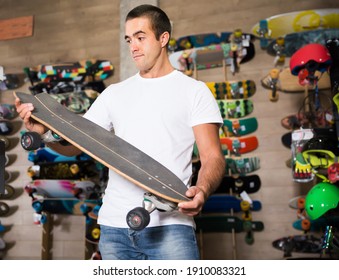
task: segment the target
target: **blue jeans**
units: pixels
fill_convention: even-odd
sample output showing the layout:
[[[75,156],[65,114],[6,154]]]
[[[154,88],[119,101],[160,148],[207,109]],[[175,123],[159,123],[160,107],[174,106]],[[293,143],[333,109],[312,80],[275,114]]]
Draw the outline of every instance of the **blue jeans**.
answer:
[[[136,231],[126,228],[115,228],[101,225],[101,229],[99,245],[99,249],[103,260],[173,260],[197,260],[200,258],[194,229],[190,226],[182,225],[172,225],[146,228],[140,231]]]

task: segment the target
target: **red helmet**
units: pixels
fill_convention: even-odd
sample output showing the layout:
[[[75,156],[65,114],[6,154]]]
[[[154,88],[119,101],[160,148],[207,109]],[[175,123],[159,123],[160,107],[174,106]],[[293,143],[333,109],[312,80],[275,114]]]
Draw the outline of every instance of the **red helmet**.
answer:
[[[309,71],[312,72],[318,71],[323,72],[327,71],[332,62],[330,54],[327,48],[323,45],[317,43],[313,43],[304,46],[295,52],[292,56],[290,60],[290,70],[293,75],[297,76],[300,70],[307,67]]]

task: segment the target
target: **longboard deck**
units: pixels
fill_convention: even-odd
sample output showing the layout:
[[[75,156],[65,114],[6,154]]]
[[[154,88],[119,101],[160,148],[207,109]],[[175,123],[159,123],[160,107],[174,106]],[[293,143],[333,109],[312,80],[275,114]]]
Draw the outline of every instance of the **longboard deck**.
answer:
[[[239,81],[217,82],[207,82],[205,83],[211,91],[215,98],[218,99],[246,99],[251,97],[255,94],[256,90],[256,85],[254,81],[252,80],[239,80]]]
[[[248,117],[250,118],[234,119],[224,119],[223,123],[224,127],[227,131],[225,133],[225,137],[228,136],[243,136],[252,133],[256,131],[258,127],[258,122],[256,118],[254,117]]]
[[[220,194],[216,195],[213,195],[209,197],[204,206],[202,210],[202,213],[218,213],[231,212],[232,210],[235,212],[240,212],[242,211],[241,206],[241,201],[243,200],[231,195]],[[253,200],[251,206],[251,211],[259,211],[261,210],[262,206],[261,202],[257,200]]]
[[[221,194],[225,194],[230,192],[230,190],[235,193],[239,194],[243,191],[244,191],[249,194],[252,193],[258,192],[261,186],[261,181],[259,176],[255,174],[251,175],[234,177],[232,176],[224,176],[223,180],[218,188],[215,192],[216,194],[220,193]]]
[[[95,191],[96,187],[95,183],[89,180],[69,180],[47,179],[40,179],[38,180],[34,180],[29,183],[25,186],[26,193],[32,193],[33,198],[55,198],[62,199],[71,198],[75,199],[77,190],[81,191],[79,197],[88,199],[88,198],[96,196],[97,197],[100,195]]]
[[[287,13],[279,14],[272,16],[266,19],[267,27],[270,31],[270,38],[277,38],[284,35],[297,32],[309,30],[323,29],[332,28],[338,28],[339,26],[338,13],[339,15],[339,9],[335,8],[330,8],[328,9],[320,9],[308,10],[296,11]],[[251,29],[251,33],[255,35],[255,36],[259,36],[258,32],[259,28],[259,23],[256,23]]]
[[[196,223],[196,232],[204,231],[204,233],[209,232],[232,232],[233,230],[237,233],[245,231],[243,225],[243,221],[239,218],[235,216],[221,215],[201,215],[203,216],[198,216],[194,218]],[[260,221],[251,221],[252,231],[260,231],[264,230],[264,223]]]
[[[35,96],[18,92],[14,95],[19,98],[22,103],[32,103],[35,108],[31,117],[37,121],[43,124],[64,139],[101,163],[119,174],[136,185],[149,192],[164,199],[177,203],[190,200],[184,195],[188,188],[177,176],[158,162],[132,145],[110,132],[90,121],[78,115],[71,112],[52,98],[46,93],[41,93]]]

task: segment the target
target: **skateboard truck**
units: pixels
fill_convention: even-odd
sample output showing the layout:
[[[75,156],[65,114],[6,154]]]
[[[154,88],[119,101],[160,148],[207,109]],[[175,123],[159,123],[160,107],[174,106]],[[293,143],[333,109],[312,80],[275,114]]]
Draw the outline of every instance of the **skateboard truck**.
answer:
[[[39,148],[40,148],[42,143],[53,142],[58,142],[63,145],[68,145],[68,142],[63,139],[57,134],[49,130],[47,133],[50,135],[46,136],[45,134],[43,135],[38,134],[40,133],[34,132],[26,132],[22,134],[21,139],[21,146],[26,150],[35,150]]]
[[[166,212],[170,212],[178,208],[175,203],[165,200],[150,193],[144,193],[143,207],[137,207],[128,212],[126,219],[127,223],[130,228],[134,230],[139,231],[145,228],[149,224],[150,220],[150,213],[157,209],[157,210]]]

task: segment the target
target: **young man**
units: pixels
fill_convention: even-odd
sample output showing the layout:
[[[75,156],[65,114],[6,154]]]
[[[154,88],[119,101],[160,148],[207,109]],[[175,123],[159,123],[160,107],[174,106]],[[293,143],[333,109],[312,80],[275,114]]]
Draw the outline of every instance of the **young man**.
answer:
[[[137,205],[142,203],[144,191],[114,172],[110,170],[108,183],[97,223],[101,224],[100,251],[103,259],[200,259],[195,234],[193,216],[198,214],[209,195],[217,188],[224,174],[225,164],[219,141],[219,128],[222,122],[218,106],[206,85],[193,79],[174,69],[168,60],[167,47],[170,38],[171,26],[167,15],[159,8],[149,5],[141,5],[130,11],[126,18],[125,39],[139,73],[122,82],[110,85],[96,100],[84,117],[109,130],[114,130],[114,133],[152,157],[168,168],[188,185],[192,174],[192,154],[194,142],[196,142],[199,150],[201,165],[196,186],[189,187],[186,194],[192,201],[179,203],[177,211],[169,212],[153,211],[149,226],[139,232],[129,229],[126,223],[126,214]],[[46,133],[46,128],[29,118],[34,107],[30,104],[22,104],[16,99],[17,110],[27,129],[36,131],[41,134]],[[74,146],[62,146],[53,142],[47,144],[52,148],[67,155],[79,153]]]

